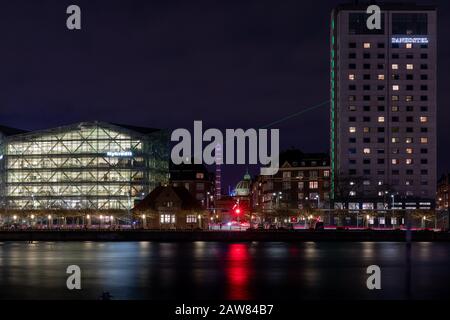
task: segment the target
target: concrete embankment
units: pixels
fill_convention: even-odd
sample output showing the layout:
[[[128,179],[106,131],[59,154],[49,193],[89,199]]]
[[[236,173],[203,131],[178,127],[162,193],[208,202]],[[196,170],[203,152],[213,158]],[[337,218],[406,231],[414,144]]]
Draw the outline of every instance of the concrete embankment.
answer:
[[[169,241],[221,241],[225,242],[266,241],[405,241],[406,235],[406,231],[333,231],[329,230],[323,231],[239,231],[232,232],[228,231],[170,231],[138,230],[116,231],[96,231],[48,230],[44,231],[30,230],[24,231],[0,231],[0,241],[160,241],[164,242]],[[450,241],[450,232],[413,231],[412,234],[412,241]]]

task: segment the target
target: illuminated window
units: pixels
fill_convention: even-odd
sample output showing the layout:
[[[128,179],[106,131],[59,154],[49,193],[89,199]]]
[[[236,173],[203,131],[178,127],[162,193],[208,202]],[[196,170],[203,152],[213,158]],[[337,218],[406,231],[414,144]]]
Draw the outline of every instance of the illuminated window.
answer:
[[[349,80],[355,80],[355,75],[353,74],[349,74]]]
[[[424,116],[421,116],[420,118],[420,122],[423,123],[429,122],[428,121],[428,117]]]
[[[399,160],[397,159],[392,159],[391,161],[393,165],[397,165],[399,162]]]
[[[398,64],[392,64],[392,69],[394,70],[398,70]]]
[[[399,107],[397,106],[392,106],[391,108],[392,112],[398,112],[399,111]]]
[[[309,188],[312,189],[317,189],[318,187],[318,181],[310,181],[309,184]]]
[[[364,127],[363,130],[364,133],[369,133],[370,132],[370,128],[368,127]]]
[[[407,70],[413,70],[414,68],[413,64],[407,64],[406,67]]]
[[[385,76],[383,74],[379,74],[378,76],[378,80],[385,80]]]
[[[347,108],[349,108],[349,111],[356,111],[356,107],[357,106],[351,105]]]
[[[378,122],[381,123],[385,122],[385,117],[384,116],[380,116],[379,118],[378,116]]]
[[[407,148],[406,151],[407,154],[413,154],[413,149],[411,148]]]
[[[413,143],[413,138],[409,137],[408,136],[405,140],[406,143],[409,144]]]
[[[369,148],[364,148],[363,151],[364,154],[370,154],[371,153],[371,149]]]
[[[196,173],[196,179],[204,179],[204,173]]]
[[[392,101],[399,101],[399,96],[398,95],[394,95],[393,97],[392,95]]]
[[[329,170],[325,170],[323,173],[324,178],[325,177],[329,177],[330,175],[330,171]]]
[[[407,43],[406,46],[407,49],[411,49],[412,47],[412,43]]]
[[[197,216],[195,215],[187,215],[186,218],[186,222],[189,223],[197,223]]]
[[[366,50],[367,49],[371,48],[371,44],[369,43],[364,43],[363,46]]]
[[[351,133],[355,133],[356,131],[356,127],[349,127],[349,132]]]
[[[398,137],[394,137],[391,139],[392,143],[399,143],[399,138]]]
[[[406,164],[409,165],[413,164],[413,159],[408,158],[407,160],[406,158]]]
[[[399,85],[393,85],[392,88],[393,91],[398,91],[399,89]]]
[[[406,96],[405,101],[408,102],[412,102],[413,100],[413,96],[412,96],[408,95],[410,96]]]
[[[423,136],[420,140],[422,144],[424,144],[428,143],[428,138],[424,137]]]
[[[160,223],[162,224],[175,223],[175,214],[160,214]]]

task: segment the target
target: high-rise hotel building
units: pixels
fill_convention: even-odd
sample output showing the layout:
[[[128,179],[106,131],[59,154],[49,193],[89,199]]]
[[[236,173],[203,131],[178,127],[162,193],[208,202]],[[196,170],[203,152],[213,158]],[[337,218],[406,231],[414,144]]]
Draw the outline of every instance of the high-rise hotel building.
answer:
[[[353,202],[354,209],[380,209],[394,205],[413,208],[427,208],[433,201],[436,190],[436,86],[437,57],[436,7],[410,4],[379,4],[381,11],[381,29],[369,30],[366,23],[369,16],[366,12],[368,4],[352,4],[339,6],[333,10],[331,20],[331,137],[332,195],[338,204]]]

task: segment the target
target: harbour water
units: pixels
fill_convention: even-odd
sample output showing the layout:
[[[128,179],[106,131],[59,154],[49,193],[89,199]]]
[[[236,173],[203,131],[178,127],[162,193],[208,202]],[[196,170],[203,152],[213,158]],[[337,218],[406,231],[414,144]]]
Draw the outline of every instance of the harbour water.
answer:
[[[103,292],[107,292],[115,299],[294,299],[424,299],[450,298],[450,243],[414,242],[412,246],[408,265],[406,244],[398,242],[247,242],[240,243],[198,242],[0,242],[0,299],[99,299]],[[81,269],[81,290],[68,290],[66,286],[66,268],[70,265],[78,265]],[[381,269],[381,290],[367,290],[366,281],[369,276],[366,271],[369,265],[378,265]]]

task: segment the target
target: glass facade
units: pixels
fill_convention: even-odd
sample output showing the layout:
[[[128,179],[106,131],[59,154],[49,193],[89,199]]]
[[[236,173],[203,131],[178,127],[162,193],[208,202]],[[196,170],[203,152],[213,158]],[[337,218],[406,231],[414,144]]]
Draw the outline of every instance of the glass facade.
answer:
[[[154,129],[131,127],[98,122],[90,122],[46,130],[4,137],[1,143],[1,172],[2,204],[4,208],[14,210],[129,210],[134,206],[135,202],[141,199],[157,186],[168,182],[168,164],[169,160],[168,135],[165,131]]]

